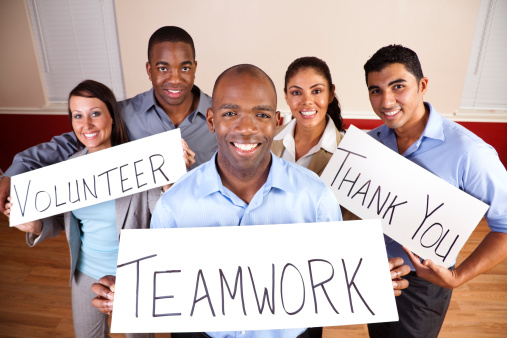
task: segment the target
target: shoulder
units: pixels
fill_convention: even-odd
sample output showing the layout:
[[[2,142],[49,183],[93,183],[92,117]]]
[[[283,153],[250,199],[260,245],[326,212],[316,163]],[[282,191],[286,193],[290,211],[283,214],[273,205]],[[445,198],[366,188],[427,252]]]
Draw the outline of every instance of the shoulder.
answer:
[[[79,150],[70,156],[69,159],[75,158],[83,156],[87,154],[88,150],[89,149],[85,148],[80,150]]]
[[[154,100],[153,95],[153,89],[151,89],[147,91],[136,95],[136,96],[120,101],[118,101],[118,103],[120,110],[124,111],[126,109],[132,109],[139,110],[143,105],[143,104],[146,100],[150,100],[152,101]]]

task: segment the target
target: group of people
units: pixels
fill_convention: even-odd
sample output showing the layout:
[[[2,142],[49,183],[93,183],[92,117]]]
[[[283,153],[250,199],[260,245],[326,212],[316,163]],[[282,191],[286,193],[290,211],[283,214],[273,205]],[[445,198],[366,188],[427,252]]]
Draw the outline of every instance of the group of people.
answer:
[[[333,194],[319,177],[336,149],[345,132],[339,103],[329,68],[323,60],[313,56],[299,58],[289,65],[285,76],[284,93],[294,119],[280,128],[275,85],[269,76],[256,66],[244,64],[228,68],[216,80],[211,98],[194,85],[196,69],[195,49],[191,36],[180,27],[166,26],[157,30],[149,39],[146,69],[153,88],[132,98],[117,103],[109,88],[97,82],[86,79],[69,94],[69,115],[73,131],[17,154],[12,164],[0,181],[0,210],[8,215],[11,207],[9,177],[24,172],[175,128],[181,128],[183,154],[189,172],[172,186],[155,189],[18,226],[20,230],[27,232],[27,243],[32,246],[65,230],[71,251],[72,307],[76,337],[99,337],[108,335],[107,316],[111,313],[114,296],[114,279],[120,230],[126,228],[157,228],[178,227],[305,223],[359,219],[353,213],[340,207]],[[372,108],[385,124],[368,133],[386,146],[490,206],[485,216],[491,231],[475,251],[459,266],[446,269],[428,260],[422,260],[386,236],[386,245],[399,315],[399,322],[368,324],[370,337],[436,337],[443,323],[453,289],[495,266],[507,257],[507,174],[494,149],[468,130],[444,118],[423,98],[428,85],[416,53],[401,45],[389,45],[378,50],[364,65],[367,88]],[[260,331],[188,333],[184,337],[321,337],[322,328]],[[128,337],[153,336],[149,334],[127,334]]]

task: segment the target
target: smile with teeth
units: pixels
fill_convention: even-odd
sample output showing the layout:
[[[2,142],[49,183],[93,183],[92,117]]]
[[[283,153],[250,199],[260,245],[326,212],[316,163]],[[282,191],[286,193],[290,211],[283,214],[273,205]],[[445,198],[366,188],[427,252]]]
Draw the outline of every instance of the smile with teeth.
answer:
[[[168,92],[176,94],[176,93],[180,93],[182,91],[180,90],[167,90]]]
[[[233,145],[239,149],[243,151],[250,151],[256,148],[259,144],[258,143],[252,144],[250,144],[236,143],[234,141]]]
[[[305,111],[300,111],[301,114],[305,116],[310,116],[315,114],[318,112],[315,110],[303,110]]]
[[[92,139],[97,136],[98,132],[94,132],[92,133],[85,133],[83,134],[86,139]]]
[[[396,110],[384,112],[382,113],[385,114],[387,116],[393,116],[397,114],[400,110],[398,110],[400,109]]]

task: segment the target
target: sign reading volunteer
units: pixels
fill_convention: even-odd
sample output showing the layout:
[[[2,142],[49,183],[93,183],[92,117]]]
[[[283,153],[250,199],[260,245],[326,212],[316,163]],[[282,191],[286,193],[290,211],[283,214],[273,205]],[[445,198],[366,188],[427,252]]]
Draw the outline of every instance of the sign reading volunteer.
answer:
[[[297,328],[392,321],[398,320],[397,312],[381,226],[378,220],[361,221],[228,227],[122,230],[119,252],[111,332],[198,332],[255,330]]]
[[[99,151],[15,176],[11,177],[11,197],[13,205],[10,216],[10,226],[16,225],[92,205],[161,186],[174,182],[186,172],[181,143],[181,134],[179,129],[173,130]]]
[[[464,192],[421,167],[394,152],[355,127],[351,126],[321,176],[322,180],[331,188],[340,204],[363,219],[381,219],[384,233],[421,257],[431,260],[446,267],[451,266],[462,247],[487,210],[489,206]]]

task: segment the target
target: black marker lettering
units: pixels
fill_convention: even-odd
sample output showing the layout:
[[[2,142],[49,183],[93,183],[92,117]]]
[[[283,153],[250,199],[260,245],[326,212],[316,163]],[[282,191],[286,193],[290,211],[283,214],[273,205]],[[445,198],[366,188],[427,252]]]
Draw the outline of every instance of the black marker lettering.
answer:
[[[435,254],[440,257],[444,259],[442,260],[445,261],[445,260],[449,254],[457,240],[458,240],[459,236],[459,235],[456,236],[453,242],[449,248],[446,254],[443,256],[439,254],[438,253],[437,251],[440,246],[449,232],[449,230],[447,230],[440,242],[435,249]]]
[[[350,282],[349,281],[345,262],[342,258],[343,269],[344,269],[346,283],[349,296],[349,301],[352,314],[353,312],[354,314],[353,304],[350,290],[352,285],[360,298],[372,315],[375,315],[366,302],[362,296],[355,283],[354,280],[356,276],[360,266],[362,262],[362,258],[361,257],[358,264]]]
[[[362,206],[364,206],[365,200],[370,187],[371,181],[372,180],[368,180],[351,198],[352,199],[357,195],[361,195],[362,193],[363,197]],[[366,187],[365,191],[363,193],[363,189]]]
[[[312,289],[314,301],[315,308],[315,312],[317,315],[318,311],[316,296],[315,289],[320,286],[322,289],[329,303],[335,312],[335,313],[339,314],[339,313],[334,306],[329,297],[325,288],[324,284],[330,281],[334,276],[334,268],[330,262],[326,260],[318,259],[308,260],[309,271]],[[331,266],[332,272],[331,276],[326,280],[317,284],[315,284],[313,279],[312,264],[314,262],[323,262],[327,263]]]
[[[282,272],[280,284],[280,291],[281,295],[282,305],[284,309],[287,314],[292,315],[299,313],[304,306],[305,304],[305,292],[304,281],[302,276],[300,272],[293,264],[287,263],[284,267]],[[283,289],[283,283],[285,271],[288,266],[292,266],[299,274],[300,275],[303,286],[303,294],[301,306],[295,311],[293,312],[288,312],[284,304]]]
[[[16,185],[13,185],[17,200],[20,207],[20,210],[23,217],[26,209],[26,205],[28,198],[28,194],[31,181],[32,180],[29,180],[26,192],[25,199],[24,203],[21,203],[17,190]],[[21,205],[23,205],[22,209],[21,206]]]
[[[377,203],[377,216],[378,214],[379,216],[382,211],[389,198],[391,193],[389,191],[388,194],[382,205],[382,207],[380,207],[380,198],[381,186],[378,186],[368,206],[368,210],[369,209],[375,199],[375,196],[378,196]]]
[[[35,197],[35,209],[40,212],[42,212],[46,210],[50,207],[51,203],[51,199],[50,194],[45,191],[38,191]],[[48,196],[49,200],[48,204],[43,210],[39,210],[37,203],[38,199],[38,195],[41,193],[45,193]]]
[[[244,299],[243,288],[242,267],[238,266],[238,268],[234,285],[234,290],[231,294],[231,290],[223,273],[222,269],[219,269],[220,278],[221,284],[221,290],[222,310],[222,314],[225,315],[224,291],[224,281],[227,288],[229,294],[232,299],[234,299],[236,295],[237,291],[238,284],[238,280],[239,282],[241,297],[243,312],[246,317],[246,312]]]
[[[192,308],[190,315],[191,316],[193,316],[195,305],[198,302],[204,299],[205,298],[207,298],[213,317],[215,317],[215,313],[212,305],[207,286],[201,268],[198,272],[197,276],[196,285],[193,303]],[[199,280],[202,279],[203,284],[205,291],[205,295],[198,299],[196,299],[199,286]]]
[[[428,218],[436,211],[445,204],[443,202],[430,213],[428,215],[429,205],[429,195],[427,195],[427,204],[426,209],[425,216],[423,220],[417,230],[412,237],[413,240],[417,234],[427,219]]]
[[[389,220],[389,224],[391,224],[393,217],[396,206],[397,207],[404,204],[409,203],[406,201],[396,204],[393,203],[397,200],[397,196],[395,196],[390,205],[387,209],[382,217],[384,220],[386,216],[386,214],[390,211],[388,210],[392,210],[391,213],[390,219]]]
[[[361,173],[359,173],[355,179],[356,180],[348,180],[346,179],[351,169],[350,167],[347,172],[343,178],[338,188],[338,190],[340,190],[343,183],[346,182],[352,183],[351,187],[350,188],[348,194],[347,192],[347,197],[349,197],[351,192],[360,176],[361,176]]]
[[[257,303],[259,314],[263,313],[264,306],[266,302],[267,303],[270,310],[273,315],[275,312],[275,303],[274,299],[275,285],[275,266],[276,265],[272,264],[272,289],[271,304],[269,298],[269,293],[266,287],[264,289],[262,301],[262,307],[259,303],[258,297],[254,280],[250,267],[248,267],[253,287],[253,289]],[[271,305],[272,302],[272,307]]]
[[[366,156],[361,155],[357,153],[352,152],[342,148],[338,147],[337,150],[339,150],[347,152],[347,154],[338,171],[333,180],[331,184],[331,186],[333,186],[336,179],[341,171],[343,167],[343,166],[349,157],[350,153],[351,154],[364,158],[366,158]]]
[[[160,171],[160,172],[164,177],[166,181],[169,181],[169,179],[165,174],[160,168],[162,167],[165,162],[164,158],[163,156],[159,154],[156,154],[149,157],[151,166],[154,183],[156,184],[155,171]],[[159,166],[158,168],[154,169],[154,166],[152,158],[156,156],[160,157],[162,158],[162,162]]]
[[[129,189],[124,189],[124,187],[123,182],[128,180],[128,178],[124,179],[123,178],[122,172],[122,168],[127,166],[129,164],[125,164],[125,165],[120,166],[120,171],[119,169],[120,174],[120,178],[122,191],[123,193],[127,191],[132,189],[132,187],[128,188]]]
[[[55,190],[55,206],[58,207],[62,205],[64,205],[67,203],[65,202],[64,202],[60,204],[58,204],[58,200],[57,196],[58,196],[57,192],[57,188],[55,184],[54,188]]]
[[[77,199],[73,201],[71,199],[71,185],[70,181],[68,184],[69,190],[69,202],[74,203],[80,201],[79,191],[78,186],[78,182],[76,179],[75,183],[76,181],[76,189]]]
[[[163,273],[179,273],[182,271],[180,270],[169,270],[167,271],[155,271],[154,274],[153,283],[154,281],[153,290],[153,311],[152,315],[153,317],[172,316],[181,316],[181,313],[173,313],[157,314],[156,311],[156,300],[161,299],[171,299],[175,297],[173,295],[163,296],[156,296],[156,285],[157,287],[156,279],[157,275]],[[137,311],[136,313],[136,318],[137,316]]]
[[[86,191],[86,190],[95,198],[97,198],[96,185],[95,175],[93,175],[93,193],[87,184],[84,178],[83,179],[83,189],[85,200],[87,200]]]
[[[138,189],[139,188],[147,184],[148,183],[141,184],[140,186],[138,177],[144,174],[143,172],[139,173],[138,174],[136,164],[143,161],[142,159],[138,161],[135,161],[134,163],[134,167],[136,179]]]

